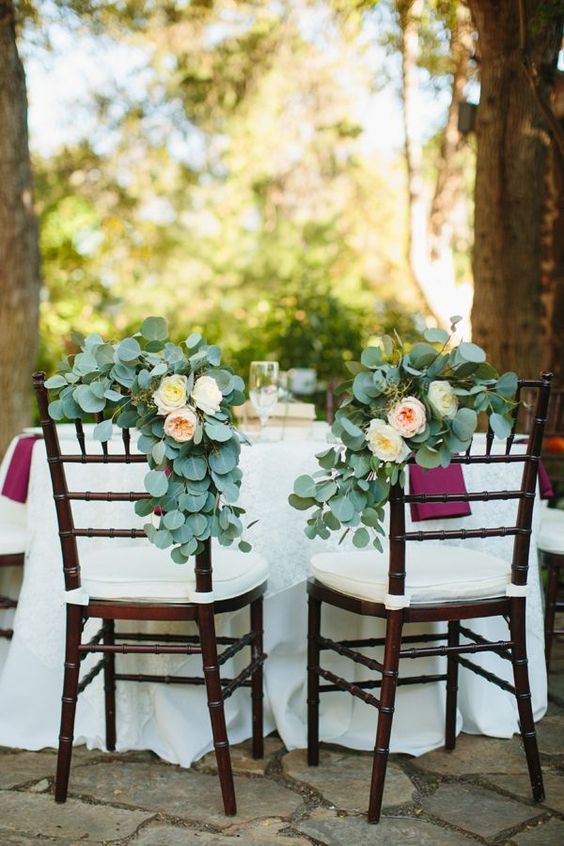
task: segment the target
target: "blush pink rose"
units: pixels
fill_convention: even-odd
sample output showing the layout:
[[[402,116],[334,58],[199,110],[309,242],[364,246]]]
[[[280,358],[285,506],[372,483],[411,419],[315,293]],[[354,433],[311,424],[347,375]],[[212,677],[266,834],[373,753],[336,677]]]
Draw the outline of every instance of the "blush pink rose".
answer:
[[[414,397],[408,396],[399,402],[390,409],[387,416],[389,424],[404,438],[409,438],[421,433],[424,431],[426,424],[426,412],[425,407],[421,401]]]
[[[194,410],[189,407],[183,407],[168,414],[164,422],[164,432],[175,441],[181,443],[191,441],[194,435],[197,423],[197,416]]]

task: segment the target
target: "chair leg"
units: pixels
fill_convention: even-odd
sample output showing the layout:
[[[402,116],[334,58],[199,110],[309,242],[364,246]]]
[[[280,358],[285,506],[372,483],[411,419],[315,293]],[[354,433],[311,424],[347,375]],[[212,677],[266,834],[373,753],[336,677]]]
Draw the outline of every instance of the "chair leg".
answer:
[[[116,725],[115,702],[115,653],[106,653],[104,657],[104,680],[105,702],[106,742],[107,751],[115,751],[116,745]],[[103,643],[106,645],[114,645],[114,630],[115,628],[113,620],[104,620],[103,625]]]
[[[254,759],[261,759],[264,755],[263,697],[263,668],[262,662],[252,674],[252,753]],[[255,634],[251,650],[251,660],[259,659],[263,652],[263,596],[251,603],[250,612],[251,631]]]
[[[72,605],[67,605],[66,641],[63,691],[55,790],[55,802],[66,802],[68,789],[74,732],[74,727],[80,667],[79,648],[82,626],[82,610],[80,606]]]
[[[545,622],[544,626],[545,634],[545,654],[547,669],[549,672],[552,649],[553,639],[553,632],[555,624],[555,616],[559,585],[559,568],[550,564],[548,567],[548,578],[545,596]]]
[[[223,694],[222,690],[217,657],[217,648],[213,610],[211,605],[203,604],[198,606],[198,616],[197,621],[200,634],[203,668],[215,752],[225,814],[233,817],[236,813],[236,802],[228,738],[225,718]]]
[[[307,695],[308,715],[308,766],[317,766],[319,762],[319,676],[316,671],[319,666],[320,654],[318,639],[320,633],[321,611],[321,601],[310,595],[308,601],[308,691]]]
[[[382,677],[381,695],[373,763],[368,814],[368,822],[375,823],[379,821],[380,817],[392,725],[397,684],[399,660],[399,653],[401,646],[401,636],[403,624],[403,610],[389,611],[386,629],[384,659],[384,666]]]
[[[456,724],[457,702],[458,678],[458,662],[456,654],[451,654],[447,658],[446,701],[445,734],[445,749],[454,751],[456,743]],[[455,647],[459,645],[460,629],[460,623],[457,619],[448,623],[448,647]]]
[[[542,801],[545,796],[537,742],[532,709],[527,662],[525,616],[525,598],[515,597],[511,599],[511,605],[509,622],[511,637],[513,642],[512,659],[516,697],[519,714],[520,729],[526,756],[534,801]]]

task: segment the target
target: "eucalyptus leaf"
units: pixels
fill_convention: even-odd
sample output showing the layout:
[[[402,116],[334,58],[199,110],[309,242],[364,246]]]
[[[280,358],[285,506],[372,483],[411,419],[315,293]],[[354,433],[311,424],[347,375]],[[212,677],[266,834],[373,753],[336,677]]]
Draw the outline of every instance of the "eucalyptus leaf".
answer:
[[[179,529],[185,522],[185,516],[178,510],[168,511],[162,518],[162,523],[166,529],[172,530]]]
[[[435,343],[446,344],[450,338],[449,333],[445,330],[441,328],[436,328],[427,328],[424,333],[424,339],[430,343]]]
[[[98,423],[94,428],[93,433],[93,439],[103,442],[106,442],[110,440],[112,436],[113,427],[111,418]]]
[[[350,498],[344,495],[338,495],[329,500],[329,505],[335,517],[342,522],[347,522],[352,518],[355,512],[354,506]]]
[[[363,548],[369,544],[370,540],[370,536],[366,528],[357,528],[353,535],[353,543],[355,547],[359,548]]]
[[[168,328],[166,320],[161,317],[147,317],[141,325],[140,330],[142,336],[149,341],[162,341],[166,339],[168,335]]]
[[[164,441],[159,441],[151,448],[151,454],[153,459],[157,465],[161,464],[165,458],[166,448]]]
[[[106,402],[105,398],[101,398],[92,393],[88,385],[78,385],[73,392],[73,398],[83,411],[90,413],[96,413],[101,411],[105,408]]]
[[[161,497],[165,495],[168,489],[168,479],[165,473],[159,470],[150,470],[145,477],[144,482],[146,490],[154,497]]]
[[[294,493],[298,496],[303,498],[316,497],[316,485],[313,479],[308,475],[302,475],[295,480],[294,485]]]
[[[484,363],[486,360],[486,355],[483,349],[475,344],[470,342],[462,342],[458,348],[460,357],[465,361],[480,364]]]
[[[56,374],[46,380],[44,384],[47,389],[54,389],[64,387],[68,384],[67,379],[63,376],[59,374]]]
[[[495,412],[490,415],[489,419],[490,425],[496,437],[502,439],[508,438],[512,430],[512,422],[500,414]]]

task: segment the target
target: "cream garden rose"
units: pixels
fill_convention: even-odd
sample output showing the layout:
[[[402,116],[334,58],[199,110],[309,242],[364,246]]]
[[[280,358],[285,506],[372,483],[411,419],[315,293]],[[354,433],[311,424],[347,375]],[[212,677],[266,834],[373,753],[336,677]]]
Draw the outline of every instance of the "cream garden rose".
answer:
[[[191,398],[194,404],[202,411],[206,414],[213,414],[219,410],[222,399],[222,394],[215,380],[209,376],[202,376],[196,380],[193,388]]]
[[[164,433],[175,441],[180,443],[184,443],[192,440],[195,432],[198,420],[196,412],[193,408],[186,406],[169,413],[165,419],[164,424]]]
[[[426,421],[426,409],[422,402],[413,396],[408,396],[403,399],[393,406],[388,413],[388,422],[403,438],[410,438],[425,431]]]
[[[185,406],[187,398],[187,377],[183,375],[177,374],[163,377],[158,388],[153,394],[153,399],[157,407],[157,414],[164,416],[175,410]]]
[[[366,437],[370,451],[381,461],[399,463],[403,461],[408,457],[410,450],[396,429],[381,419],[371,419],[367,432]]]
[[[453,419],[456,414],[458,407],[458,400],[450,383],[445,380],[437,380],[430,383],[428,391],[428,400],[431,407],[439,418]]]

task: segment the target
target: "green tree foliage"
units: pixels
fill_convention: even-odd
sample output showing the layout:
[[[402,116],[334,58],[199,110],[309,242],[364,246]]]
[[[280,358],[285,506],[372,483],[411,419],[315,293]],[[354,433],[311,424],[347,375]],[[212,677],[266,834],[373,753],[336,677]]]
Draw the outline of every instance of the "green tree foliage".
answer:
[[[157,310],[168,318],[173,337],[192,327],[223,347],[236,367],[245,367],[251,359],[267,355],[280,359],[282,367],[313,366],[323,380],[340,376],[343,357],[353,358],[372,333],[389,329],[387,314],[398,318],[409,310],[414,292],[405,281],[402,235],[401,163],[387,161],[365,148],[359,111],[374,87],[361,42],[335,17],[328,4],[243,2],[106,4],[70,1],[58,3],[58,12],[70,27],[146,49],[149,72],[144,85],[129,86],[126,80],[113,94],[97,97],[98,131],[90,139],[35,162],[46,289],[42,305],[41,365],[50,370],[61,352],[74,351],[70,328],[86,333],[96,330],[107,337],[126,334],[146,315]]]

